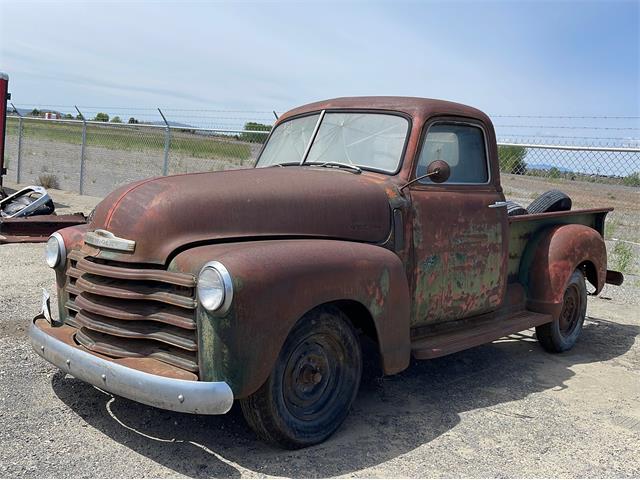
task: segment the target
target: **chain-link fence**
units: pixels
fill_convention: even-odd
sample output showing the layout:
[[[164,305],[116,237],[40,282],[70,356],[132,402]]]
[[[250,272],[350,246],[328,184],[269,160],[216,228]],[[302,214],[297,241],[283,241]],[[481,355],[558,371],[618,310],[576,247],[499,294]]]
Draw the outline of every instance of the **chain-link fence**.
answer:
[[[273,123],[275,112],[243,111],[203,111],[138,109],[132,113],[110,109],[110,117],[96,109],[80,108],[75,115],[16,109],[7,122],[5,161],[8,180],[23,184],[35,184],[101,197],[121,185],[151,176],[252,167]],[[606,236],[612,267],[630,274],[634,293],[640,286],[640,148],[640,140],[627,135],[640,129],[634,126],[638,119],[634,117],[606,117],[609,126],[559,125],[541,130],[538,135],[519,135],[515,133],[527,126],[495,123],[499,141],[499,157],[505,196],[525,207],[540,194],[551,189],[559,189],[571,196],[575,208],[611,206],[616,210],[608,216]],[[595,136],[603,133],[616,134],[625,136]],[[561,134],[548,133],[550,128],[556,128]],[[536,117],[517,117],[537,122]],[[596,121],[602,117],[584,117]],[[563,119],[554,117],[557,124]],[[540,124],[530,127],[540,129]],[[592,129],[579,135],[586,128]]]
[[[624,185],[635,187],[640,187],[640,148],[634,147],[606,147],[563,145],[553,145],[522,143],[514,143],[500,142],[499,147],[499,154],[501,171],[506,173],[550,178]]]
[[[146,117],[142,121],[129,115],[129,123],[121,123],[120,116],[112,116],[110,121],[88,121],[93,115],[96,119],[105,114],[94,111],[78,113],[76,117],[47,119],[15,110],[8,119],[5,155],[9,178],[21,183],[37,183],[101,197],[120,185],[151,176],[246,167],[253,164],[274,118],[266,116],[269,112],[171,111],[170,122],[158,109],[154,118],[152,109],[139,109]],[[565,180],[569,181],[640,187],[640,141],[627,137],[617,139],[615,144],[610,137],[606,146],[601,146],[607,137],[594,141],[594,137],[575,137],[549,138],[548,134],[541,137],[519,137],[509,134],[500,137],[499,149],[500,165],[503,173],[547,179],[551,182]],[[564,143],[552,142],[561,139]]]
[[[40,184],[46,187],[62,189],[95,196],[104,196],[118,186],[147,177],[170,174],[220,170],[252,166],[269,131],[195,128],[178,127],[165,125],[111,123],[79,120],[49,120],[40,118],[9,116],[7,124],[5,162],[8,178],[22,184]]]

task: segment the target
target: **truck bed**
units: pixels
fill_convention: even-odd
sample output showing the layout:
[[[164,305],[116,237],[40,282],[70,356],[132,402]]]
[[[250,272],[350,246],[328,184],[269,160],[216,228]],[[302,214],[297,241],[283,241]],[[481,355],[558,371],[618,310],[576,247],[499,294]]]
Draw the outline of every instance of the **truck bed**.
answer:
[[[509,247],[508,270],[508,282],[512,283],[517,281],[522,256],[529,241],[535,234],[543,229],[556,225],[571,224],[582,224],[595,229],[604,236],[604,225],[606,214],[614,208],[596,208],[594,209],[582,209],[557,212],[531,214],[512,216],[508,217],[509,223]]]

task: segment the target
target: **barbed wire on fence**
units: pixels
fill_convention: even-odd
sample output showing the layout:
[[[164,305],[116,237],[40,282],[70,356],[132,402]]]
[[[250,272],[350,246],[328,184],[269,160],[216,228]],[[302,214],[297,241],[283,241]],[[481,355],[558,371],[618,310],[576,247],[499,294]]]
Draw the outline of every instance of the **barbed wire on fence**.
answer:
[[[490,118],[511,118],[534,119],[584,119],[607,120],[640,120],[640,116],[599,115],[547,115],[525,114],[490,114]],[[223,113],[227,112],[240,113],[261,114],[268,115],[272,114],[273,110],[248,110],[226,109],[196,108],[181,108],[165,107],[162,111],[189,112],[200,112]],[[157,107],[108,106],[98,106],[78,105],[78,108],[97,111],[108,111],[112,110],[125,111],[157,111]],[[71,111],[74,109],[74,105],[51,104],[17,103],[16,106],[27,109],[59,108]],[[276,111],[285,112],[286,108],[275,108]]]
[[[516,118],[539,119],[587,119],[610,120],[618,120],[622,119],[627,120],[640,120],[640,116],[622,116],[602,115],[598,116],[590,115],[579,115],[575,116],[561,115],[509,115],[493,114],[489,116],[492,118]]]

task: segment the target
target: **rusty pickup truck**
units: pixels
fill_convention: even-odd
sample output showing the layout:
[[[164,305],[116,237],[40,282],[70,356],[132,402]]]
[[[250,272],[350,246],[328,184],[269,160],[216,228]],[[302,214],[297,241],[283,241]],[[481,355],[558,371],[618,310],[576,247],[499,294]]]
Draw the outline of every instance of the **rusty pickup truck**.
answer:
[[[325,441],[342,424],[358,391],[368,341],[384,375],[400,373],[415,359],[434,359],[534,327],[542,348],[559,353],[575,345],[585,318],[587,294],[598,294],[606,283],[621,283],[621,274],[608,270],[603,225],[610,208],[575,210],[551,208],[512,215],[501,185],[496,138],[491,120],[478,109],[444,101],[398,97],[360,97],[329,100],[300,107],[281,115],[260,152],[255,168],[151,178],[119,188],[98,204],[88,224],[65,228],[51,235],[46,247],[46,261],[56,274],[57,316],[50,311],[48,293],[43,298],[43,312],[32,321],[29,334],[35,351],[66,373],[115,394],[163,409],[200,414],[225,414],[237,399],[247,421],[260,438],[287,448],[299,448]]]

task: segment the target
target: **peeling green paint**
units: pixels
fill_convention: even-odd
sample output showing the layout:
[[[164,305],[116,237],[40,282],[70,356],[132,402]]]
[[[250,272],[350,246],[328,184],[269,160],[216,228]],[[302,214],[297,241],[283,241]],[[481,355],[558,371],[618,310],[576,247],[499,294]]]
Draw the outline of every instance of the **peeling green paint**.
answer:
[[[385,299],[389,292],[390,283],[390,277],[389,272],[387,268],[384,268],[382,272],[380,283],[381,288],[383,296]]]
[[[556,225],[572,224],[576,223],[588,226],[592,228],[596,228],[598,224],[598,217],[604,214],[586,213],[580,213],[572,214],[568,211],[566,216],[547,218],[541,218],[533,220],[513,222],[510,225],[510,231],[507,275],[510,281],[517,281],[519,277],[526,278],[526,271],[524,277],[520,271],[523,254],[528,245],[530,240],[540,231],[549,227]]]
[[[411,326],[418,326],[460,317],[489,307],[500,300],[497,293],[501,284],[501,271],[492,267],[502,263],[502,228],[501,224],[489,225],[483,223],[463,226],[465,233],[449,239],[443,239],[440,243],[440,252],[430,254],[416,265],[416,289],[414,297],[415,306]]]
[[[386,305],[386,301],[390,288],[390,275],[387,268],[383,268],[378,284],[373,286],[371,289],[372,295],[370,296],[371,300],[368,306],[370,312],[374,319],[378,318],[382,315]]]

